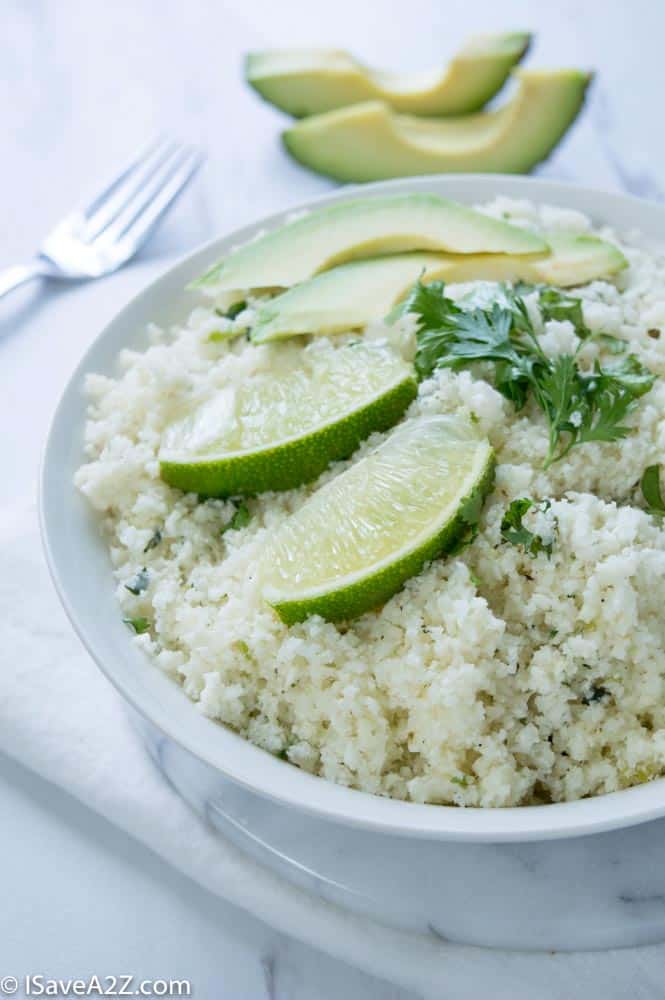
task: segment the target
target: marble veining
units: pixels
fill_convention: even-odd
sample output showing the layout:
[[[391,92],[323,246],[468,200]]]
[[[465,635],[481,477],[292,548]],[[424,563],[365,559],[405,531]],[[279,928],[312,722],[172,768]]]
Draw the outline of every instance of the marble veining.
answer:
[[[276,1000],[277,995],[276,990],[276,976],[277,958],[274,952],[261,957],[261,964],[264,974],[266,994],[267,1000]]]

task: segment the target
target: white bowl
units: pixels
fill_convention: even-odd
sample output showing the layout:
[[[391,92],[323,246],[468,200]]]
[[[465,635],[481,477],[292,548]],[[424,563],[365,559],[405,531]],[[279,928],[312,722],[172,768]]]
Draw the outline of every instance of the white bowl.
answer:
[[[353,828],[394,840],[501,842],[569,838],[641,823],[665,815],[665,780],[599,797],[570,803],[506,809],[464,809],[396,801],[341,787],[305,772],[262,751],[229,730],[203,717],[176,684],[167,679],[131,644],[116,603],[108,556],[100,537],[98,519],[72,485],[73,474],[82,461],[82,436],[85,417],[84,378],[88,372],[113,373],[117,354],[123,347],[147,347],[146,324],[152,321],[165,325],[184,319],[197,300],[185,290],[186,283],[232,247],[252,237],[259,230],[280,224],[288,213],[282,213],[215,240],[183,259],[129,303],[97,337],[69,382],[55,414],[45,450],[41,482],[40,508],[46,554],[58,593],[73,624],[97,664],[144,721],[155,746],[155,733],[161,734],[160,754],[168,744],[172,756],[180,746],[189,765],[204,762],[199,774],[209,790],[215,776],[224,785],[223,802],[244,798],[230,822],[238,828],[238,815],[260,811],[275,816],[275,807],[266,810],[266,799],[284,808],[277,811],[284,817],[292,816],[294,827],[315,822],[319,839],[323,829]],[[623,233],[638,230],[645,241],[657,241],[665,231],[665,206],[625,196],[523,177],[480,175],[417,178],[362,186],[363,196],[428,190],[467,203],[485,202],[500,194],[583,211],[598,223],[608,223]],[[318,870],[320,860],[293,858],[283,845],[276,847],[264,829],[259,833],[243,820],[243,835],[261,839],[268,853],[289,854],[288,862]],[[302,206],[316,207],[349,198],[360,190],[347,188]],[[195,783],[191,776],[180,782],[185,791]],[[214,793],[204,806],[214,812]],[[338,881],[339,872],[324,881]]]

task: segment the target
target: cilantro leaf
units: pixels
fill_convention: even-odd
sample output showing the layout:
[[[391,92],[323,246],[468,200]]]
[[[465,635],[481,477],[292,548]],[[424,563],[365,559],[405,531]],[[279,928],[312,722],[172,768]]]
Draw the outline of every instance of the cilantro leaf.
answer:
[[[461,312],[460,307],[445,295],[445,283],[437,280],[425,285],[420,279],[414,286],[404,302],[404,312],[417,314],[420,328],[435,329],[445,325],[450,314]]]
[[[249,510],[245,504],[241,504],[235,511],[231,518],[222,528],[220,533],[223,535],[230,530],[238,530],[247,526],[251,519],[251,515]]]
[[[586,339],[591,336],[592,332],[584,321],[582,300],[552,287],[541,288],[539,294],[539,304],[543,321],[555,320],[571,322],[579,339]]]
[[[641,490],[648,507],[649,512],[657,516],[661,516],[665,515],[665,501],[662,494],[660,483],[660,465],[655,464],[648,467],[643,474],[640,483]]]
[[[451,782],[464,788],[468,787],[468,781],[466,776],[462,775],[458,776],[452,776],[450,779]]]
[[[576,381],[577,369],[573,358],[568,355],[560,355],[547,366],[534,389],[539,406],[546,414],[549,426],[549,450],[546,465],[552,460],[559,440],[560,434],[575,423],[573,402],[576,398]]]
[[[580,340],[592,339],[602,344],[613,355],[624,354],[629,344],[623,339],[602,331],[593,331],[585,323],[583,309],[583,300],[551,286],[533,285],[523,282],[518,282],[513,286],[501,285],[501,295],[511,306],[517,315],[528,314],[521,299],[526,293],[537,292],[539,305],[543,321],[554,320],[568,320],[573,325],[576,334]]]
[[[525,402],[530,367],[529,352],[510,338],[514,317],[513,310],[494,303],[490,311],[477,307],[465,311],[445,295],[445,286],[441,281],[425,286],[418,282],[407,300],[406,309],[418,316],[415,368],[421,377],[427,377],[438,367],[460,368],[475,361],[494,361],[501,373],[498,388],[519,407]]]
[[[543,321],[546,322],[550,320],[569,321],[573,326],[577,335],[581,340],[592,336],[592,332],[585,322],[583,312],[583,300],[564,291],[547,285],[535,285],[524,282],[517,282],[514,286],[502,285],[502,294],[517,314],[526,314],[527,322],[530,322],[523,298],[526,293],[538,292],[538,303]]]
[[[242,312],[246,309],[247,304],[244,299],[233,304],[225,311],[218,308],[214,310],[217,315],[226,319],[233,320]]]
[[[524,297],[524,295],[539,291],[538,286],[529,284],[525,282],[518,282],[513,285],[504,283],[500,285],[499,301],[503,300],[513,315],[513,326],[515,330],[523,334],[532,335],[532,324]]]
[[[505,513],[500,526],[501,534],[503,540],[515,546],[521,546],[526,553],[534,556],[543,551],[550,558],[553,548],[553,541],[545,543],[541,535],[531,532],[523,525],[523,518],[530,509],[548,510],[551,505],[549,500],[545,500],[538,506],[531,498],[520,498],[512,501]]]
[[[631,430],[621,423],[633,408],[637,400],[651,389],[656,377],[644,367],[634,355],[629,355],[618,364],[610,368],[603,368],[597,363],[592,373],[577,373],[582,418],[573,443],[583,443],[589,441],[614,441],[626,436]]]
[[[146,617],[139,617],[133,618],[125,617],[122,622],[133,630],[135,634],[140,635],[148,631],[150,627],[150,623]]]

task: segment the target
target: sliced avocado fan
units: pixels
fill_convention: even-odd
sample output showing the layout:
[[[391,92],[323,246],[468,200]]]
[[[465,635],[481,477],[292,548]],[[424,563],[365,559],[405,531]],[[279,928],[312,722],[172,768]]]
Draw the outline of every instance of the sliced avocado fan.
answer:
[[[307,214],[272,231],[245,245],[215,265],[190,286],[208,288],[215,294],[223,291],[265,288],[289,287],[316,274],[347,261],[415,250],[441,251],[459,254],[480,253],[530,254],[546,252],[548,248],[544,240],[533,232],[490,217],[465,206],[432,194],[413,193],[344,201]]]
[[[294,158],[314,171],[342,181],[364,182],[404,176],[453,172],[492,172],[525,173],[548,156],[574,121],[582,106],[591,75],[577,70],[540,71],[516,70],[512,75],[517,79],[518,89],[513,98],[499,109],[435,122],[392,112],[386,103],[375,101],[311,117],[283,132],[283,144]]]
[[[416,253],[352,262],[333,269],[300,284],[269,301],[260,311],[250,334],[252,341],[260,343],[300,334],[333,334],[361,328],[373,321],[382,319],[407,293],[418,279],[426,283],[436,280],[452,283],[481,280],[548,284],[566,287],[613,275],[627,266],[627,262],[617,247],[596,237],[561,233],[545,234],[552,251],[548,255],[521,256],[478,254],[451,256]]]
[[[383,100],[396,111],[425,116],[439,116],[465,114],[479,110],[494,96],[503,85],[511,69],[522,59],[529,47],[531,36],[525,32],[472,37],[442,70],[413,74],[393,74],[370,70],[345,52],[334,50],[273,50],[253,52],[247,56],[245,65],[246,79],[264,99],[295,117],[316,114],[370,100]]]

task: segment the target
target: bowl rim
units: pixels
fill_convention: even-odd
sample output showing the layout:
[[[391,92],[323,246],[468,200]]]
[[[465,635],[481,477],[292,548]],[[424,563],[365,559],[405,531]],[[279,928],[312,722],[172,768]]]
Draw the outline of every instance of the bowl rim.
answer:
[[[183,272],[191,277],[233,246],[245,242],[260,231],[281,224],[295,213],[350,198],[433,189],[441,195],[473,203],[503,195],[581,210],[601,221],[613,213],[628,222],[632,215],[655,218],[661,231],[665,228],[665,206],[631,196],[537,178],[486,174],[457,175],[451,174],[411,178],[339,188],[208,241],[172,263],[118,311],[93,340],[68,380],[54,413],[43,450],[38,487],[39,520],[45,557],[59,598],[79,638],[105,676],[142,717],[187,752],[251,793],[329,821],[385,834],[432,839],[499,843],[581,836],[642,823],[665,815],[665,779],[591,798],[556,804],[499,808],[449,806],[406,802],[348,788],[304,771],[251,744],[236,733],[202,716],[177,684],[164,677],[148,657],[138,654],[165,697],[164,703],[152,697],[144,682],[148,679],[125,637],[121,660],[135,660],[132,669],[124,669],[99,642],[116,624],[101,622],[82,605],[63,537],[63,526],[76,533],[82,516],[73,509],[75,489],[62,466],[62,442],[71,435],[71,416],[86,412],[82,391],[85,374],[99,370],[93,358],[102,346],[115,357],[124,346],[122,333],[136,325],[133,314],[145,309],[159,294],[177,281],[178,295],[184,292]],[[89,548],[101,541],[97,517],[80,535]],[[114,603],[113,586],[106,554],[108,589]],[[79,465],[84,460],[81,447],[77,449]],[[88,537],[96,527],[97,543]],[[166,694],[165,683],[177,697]]]

